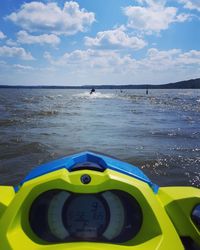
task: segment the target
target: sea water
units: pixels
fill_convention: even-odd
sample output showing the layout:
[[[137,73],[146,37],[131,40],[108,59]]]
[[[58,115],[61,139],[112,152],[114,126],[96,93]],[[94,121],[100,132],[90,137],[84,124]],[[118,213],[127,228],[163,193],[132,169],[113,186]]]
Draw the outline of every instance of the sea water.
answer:
[[[0,89],[0,185],[6,184],[17,185],[29,171],[37,165],[80,151],[91,150],[108,154],[112,156],[131,163],[141,168],[153,181],[162,186],[167,185],[191,185],[200,187],[200,90],[150,90],[147,96],[145,90],[98,90],[90,96],[89,90],[47,89]]]

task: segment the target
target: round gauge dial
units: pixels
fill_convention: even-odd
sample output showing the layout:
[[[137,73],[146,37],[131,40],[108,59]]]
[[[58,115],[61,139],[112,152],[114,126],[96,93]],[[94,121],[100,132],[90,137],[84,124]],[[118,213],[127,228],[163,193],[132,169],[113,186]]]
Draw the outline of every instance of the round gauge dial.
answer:
[[[42,194],[35,199],[30,209],[29,218],[30,227],[37,236],[46,242],[64,242],[87,241],[118,243],[122,243],[132,239],[139,231],[142,225],[143,218],[141,208],[136,199],[129,194],[118,190],[110,190],[94,194],[79,194],[70,192],[63,190],[50,190]]]
[[[59,239],[64,239],[69,236],[69,234],[63,223],[62,217],[62,213],[63,207],[70,195],[68,192],[63,191],[61,192],[60,192],[53,197],[49,205],[47,216],[48,220],[48,225],[51,232],[51,233]]]
[[[110,213],[110,219],[107,227],[103,235],[107,240],[112,240],[118,236],[121,232],[124,226],[125,220],[125,213],[123,205],[120,199],[117,195],[110,191],[105,191],[107,192],[102,193],[102,195],[106,201],[109,207]]]
[[[97,197],[94,195],[79,195],[66,202],[66,206],[63,210],[63,215],[64,223],[70,235],[76,238],[87,240],[92,239],[96,239],[102,235],[107,225],[108,220],[108,212],[105,201],[101,197]]]

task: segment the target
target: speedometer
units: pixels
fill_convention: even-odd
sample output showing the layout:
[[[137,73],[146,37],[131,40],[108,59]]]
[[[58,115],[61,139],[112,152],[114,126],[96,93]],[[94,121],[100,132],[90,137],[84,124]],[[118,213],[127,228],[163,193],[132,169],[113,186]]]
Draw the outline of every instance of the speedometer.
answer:
[[[100,196],[90,195],[80,195],[75,197],[74,197],[66,203],[63,212],[63,217],[65,225],[69,232],[71,236],[82,239],[86,240],[87,239],[95,239],[102,235],[106,228],[109,220],[109,216],[108,212],[107,205],[104,200]]]
[[[51,190],[40,195],[33,203],[30,210],[30,216],[29,218],[30,226],[35,234],[44,241],[49,242],[64,242],[85,241],[108,242],[125,242],[133,238],[139,231],[142,224],[142,211],[136,199],[129,194],[122,191],[110,190],[99,193],[89,194],[79,194],[70,192],[63,190]]]

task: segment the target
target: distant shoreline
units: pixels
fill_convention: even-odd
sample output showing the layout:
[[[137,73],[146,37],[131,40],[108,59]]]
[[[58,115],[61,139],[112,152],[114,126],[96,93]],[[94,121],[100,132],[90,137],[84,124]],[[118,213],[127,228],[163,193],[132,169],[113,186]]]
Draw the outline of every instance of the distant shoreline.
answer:
[[[98,89],[200,89],[200,78],[196,78],[198,79],[194,79],[172,83],[155,85],[156,84],[146,84],[136,85],[132,84],[124,85],[93,85],[71,86],[63,86],[57,85],[59,86],[51,85],[33,85],[29,86],[23,85],[0,85],[0,88],[13,89],[89,89],[93,88]]]

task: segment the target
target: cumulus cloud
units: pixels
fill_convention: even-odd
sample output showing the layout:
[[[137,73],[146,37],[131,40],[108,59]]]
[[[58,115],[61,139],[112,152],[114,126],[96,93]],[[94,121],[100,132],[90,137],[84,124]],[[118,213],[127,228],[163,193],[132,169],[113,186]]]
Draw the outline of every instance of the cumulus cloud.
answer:
[[[153,48],[149,49],[144,57],[140,59],[136,59],[131,55],[122,55],[120,51],[108,50],[94,50],[90,49],[84,50],[77,50],[67,53],[56,59],[52,57],[50,53],[46,52],[44,56],[50,63],[53,67],[67,71],[70,75],[74,74],[74,78],[78,74],[82,74],[89,79],[91,75],[97,74],[98,76],[102,75],[112,79],[117,79],[117,81],[129,82],[133,79],[132,84],[137,80],[137,83],[150,81],[149,80],[160,83],[170,81],[170,79],[183,79],[188,76],[192,76],[197,73],[200,65],[200,51],[192,50],[184,52],[179,49],[173,49],[164,51]],[[105,80],[105,77],[100,78]]]
[[[5,18],[8,20],[10,20],[24,29],[30,32],[38,31],[46,33],[53,33],[59,35],[61,34],[70,35],[76,34],[78,32],[82,32],[86,31],[88,27],[95,21],[95,16],[93,12],[88,12],[84,9],[80,9],[79,4],[74,1],[70,1],[65,3],[63,8],[61,8],[55,3],[47,3],[47,4],[40,2],[33,1],[33,2],[23,4],[19,11],[12,13]]]
[[[90,49],[84,50],[76,50],[69,53],[64,53],[61,57],[56,59],[52,57],[50,53],[46,52],[44,56],[49,62],[53,66],[59,69],[63,68],[68,72],[74,72],[75,75],[81,72],[90,79],[90,76],[96,72],[98,75],[102,72],[107,74],[108,79],[117,79],[122,81],[139,78],[143,82],[147,80],[149,76],[152,79],[158,79],[157,76],[159,76],[159,81],[167,81],[168,74],[170,74],[172,78],[176,76],[182,76],[182,79],[189,70],[191,75],[198,71],[200,64],[200,51],[192,50],[187,52],[183,52],[179,49],[173,49],[164,51],[154,48],[149,49],[144,57],[140,59],[136,59],[130,54],[122,55],[120,51],[108,50],[94,50]],[[130,76],[127,79],[126,76]]]
[[[0,39],[2,39],[6,38],[6,36],[1,30],[0,32]]]
[[[167,70],[172,67],[174,67],[177,63],[176,59],[178,58],[180,53],[181,53],[181,50],[177,49],[173,49],[165,51],[161,51],[155,48],[152,48],[147,51],[146,57],[142,59],[138,62],[140,66],[152,71],[156,72],[160,71]]]
[[[151,83],[166,83],[172,81],[178,81],[178,80],[196,77],[200,74],[199,68],[200,64],[200,51],[196,50],[192,50],[185,52],[179,49],[159,50],[155,48],[152,48],[147,51],[147,53],[145,57],[135,62],[135,68],[134,72],[135,78],[139,79],[142,83],[151,81]],[[131,70],[130,75],[131,77]]]
[[[23,60],[32,60],[34,59],[30,52],[25,52],[27,51],[23,48],[19,47],[13,47],[4,46],[0,47],[0,56],[5,57],[17,57]]]
[[[200,51],[195,50],[191,50],[187,52],[183,52],[179,49],[173,49],[165,51],[161,51],[155,48],[152,48],[147,51],[147,53],[146,57],[138,61],[138,64],[145,69],[151,70],[153,72],[162,72],[167,71],[168,73],[170,69],[171,73],[179,69],[187,68],[188,66],[191,67],[195,68],[197,65],[199,68],[200,62]]]
[[[147,45],[147,44],[144,40],[139,38],[135,36],[130,36],[127,34],[125,32],[123,28],[119,28],[114,30],[110,30],[99,32],[98,32],[95,38],[89,37],[85,37],[85,45],[90,46],[94,46],[98,47],[105,46],[119,47],[130,48],[136,50],[137,50],[141,49]]]
[[[183,14],[185,13],[178,14],[178,9],[175,7],[166,7],[166,1],[164,0],[157,0],[159,1],[151,0],[139,0],[138,3],[143,5],[141,6],[130,6],[123,8],[124,15],[125,14],[128,18],[128,22],[127,26],[130,28],[136,29],[150,34],[154,32],[158,33],[162,30],[164,30],[168,29],[169,25],[176,22],[183,22],[189,19],[191,15],[187,14]]]
[[[180,3],[184,4],[184,7],[191,10],[195,10],[200,11],[200,1],[198,0],[179,0]]]
[[[60,66],[72,68],[75,68],[77,72],[82,69],[84,69],[86,73],[87,72],[92,69],[95,70],[115,71],[115,69],[117,69],[121,72],[132,63],[133,63],[134,59],[132,59],[130,55],[121,55],[117,52],[112,50],[98,50],[89,49],[85,50],[76,50],[69,53],[65,53],[64,55],[57,59],[52,58],[52,56],[47,52],[45,52],[44,56],[52,65],[61,67]]]
[[[60,42],[60,38],[54,34],[46,34],[35,36],[29,34],[25,31],[19,31],[17,34],[17,40],[19,43],[26,44],[35,44],[35,43],[43,45],[45,44],[49,44],[53,46],[55,46],[59,44]]]
[[[200,51],[194,50],[190,50],[190,51],[180,54],[178,58],[177,59],[178,62],[183,64],[186,65],[198,65],[199,67],[200,63]]]

